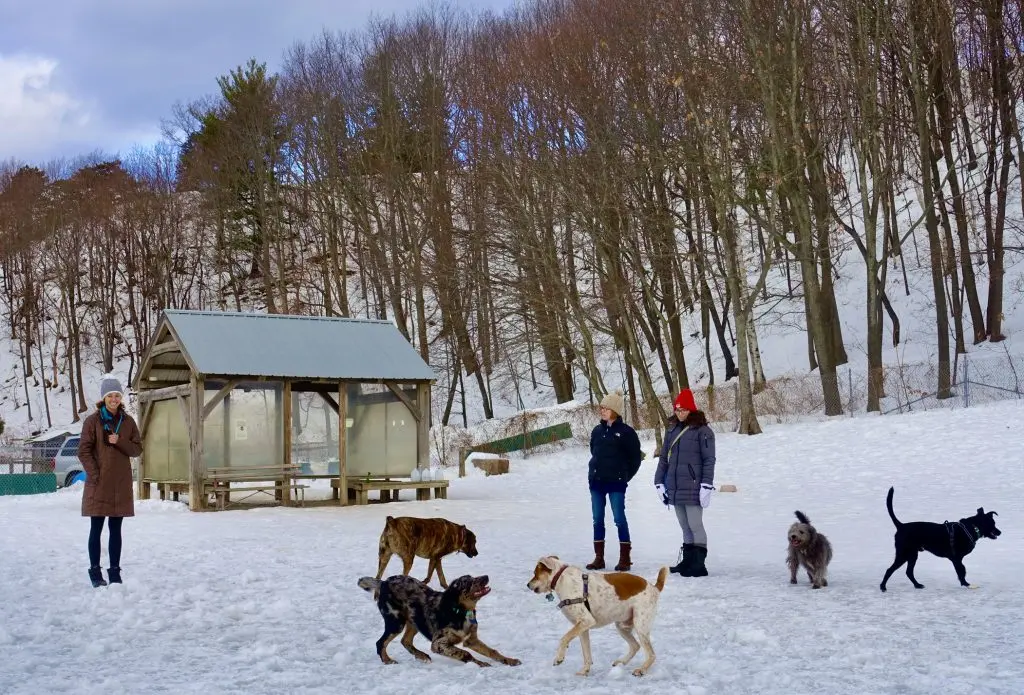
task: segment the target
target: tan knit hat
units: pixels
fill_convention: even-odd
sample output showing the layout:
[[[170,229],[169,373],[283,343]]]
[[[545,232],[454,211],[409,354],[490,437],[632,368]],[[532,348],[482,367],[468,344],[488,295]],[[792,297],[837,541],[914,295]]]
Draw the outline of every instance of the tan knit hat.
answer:
[[[606,407],[613,411],[617,416],[621,417],[624,410],[624,399],[620,390],[615,390],[615,391],[606,395],[600,403],[601,407]]]

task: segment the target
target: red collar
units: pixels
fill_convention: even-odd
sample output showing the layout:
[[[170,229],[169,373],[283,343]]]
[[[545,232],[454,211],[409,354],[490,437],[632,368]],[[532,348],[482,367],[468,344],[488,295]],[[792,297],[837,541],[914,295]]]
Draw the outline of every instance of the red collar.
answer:
[[[563,565],[555,574],[552,579],[550,586],[550,590],[554,591],[557,582],[561,575],[568,566],[569,565]]]

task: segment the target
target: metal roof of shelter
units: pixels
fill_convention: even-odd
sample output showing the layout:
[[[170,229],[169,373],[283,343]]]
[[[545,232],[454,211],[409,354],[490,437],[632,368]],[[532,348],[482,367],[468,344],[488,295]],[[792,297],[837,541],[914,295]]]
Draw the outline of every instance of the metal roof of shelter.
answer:
[[[387,381],[433,381],[437,376],[392,322],[380,320],[189,310],[165,310],[163,314],[192,367],[202,375],[246,376],[297,379]]]

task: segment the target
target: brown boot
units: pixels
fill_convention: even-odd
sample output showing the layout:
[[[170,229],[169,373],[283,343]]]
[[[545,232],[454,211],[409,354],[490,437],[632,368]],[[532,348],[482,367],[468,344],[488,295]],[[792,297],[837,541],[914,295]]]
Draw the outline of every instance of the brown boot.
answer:
[[[595,556],[593,561],[585,566],[590,570],[599,570],[605,568],[604,551],[605,541],[593,541],[594,546]]]
[[[631,546],[631,542],[620,542],[620,552],[618,564],[614,567],[616,571],[628,571],[631,566],[631,557],[630,559]]]

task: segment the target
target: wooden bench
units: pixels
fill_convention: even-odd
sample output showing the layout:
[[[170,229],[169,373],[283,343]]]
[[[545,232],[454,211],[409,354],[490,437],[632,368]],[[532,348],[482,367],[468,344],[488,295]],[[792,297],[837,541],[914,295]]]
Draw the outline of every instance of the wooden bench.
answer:
[[[399,491],[406,489],[416,489],[416,500],[421,501],[430,499],[431,490],[433,490],[435,499],[447,499],[447,489],[450,481],[445,480],[416,482],[409,480],[350,478],[347,481],[348,490],[354,493],[356,505],[365,505],[369,503],[369,490],[380,490],[380,501],[384,503],[399,500]],[[334,497],[338,497],[340,482],[336,478],[331,481]]]
[[[156,481],[160,500],[166,500],[169,492],[172,496],[172,500],[176,502],[179,501],[179,493],[188,493],[190,483],[186,480],[171,480],[169,481]]]
[[[297,505],[304,506],[304,490],[310,486],[295,482],[293,478],[299,474],[300,469],[298,465],[278,466],[237,466],[209,468],[204,486],[205,493],[214,495],[217,508],[223,510],[231,503],[231,483],[266,483],[261,485],[247,485],[243,487],[235,487],[234,492],[244,494],[236,503],[259,494],[273,494],[274,498],[287,506],[292,492],[296,493]]]

